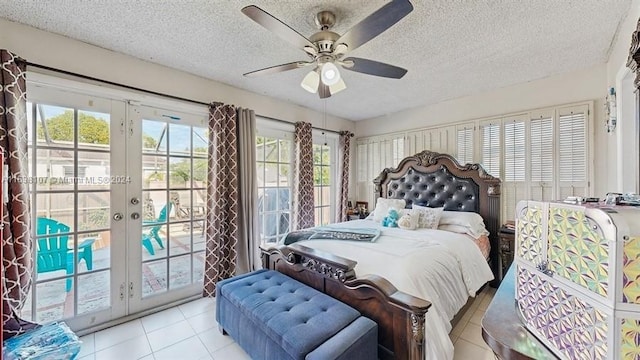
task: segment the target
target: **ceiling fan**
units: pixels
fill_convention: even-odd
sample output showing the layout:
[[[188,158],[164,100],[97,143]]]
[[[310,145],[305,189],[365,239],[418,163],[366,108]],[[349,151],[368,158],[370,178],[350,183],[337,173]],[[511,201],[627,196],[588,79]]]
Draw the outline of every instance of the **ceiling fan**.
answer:
[[[317,14],[315,20],[321,31],[311,35],[308,39],[272,15],[254,5],[243,7],[242,12],[251,19],[295,46],[300,48],[309,55],[310,61],[299,61],[273,66],[243,74],[249,77],[276,73],[311,66],[316,66],[303,79],[301,85],[304,89],[312,93],[318,93],[320,98],[326,98],[345,89],[346,85],[341,77],[338,67],[370,75],[399,79],[406,75],[407,69],[372,60],[353,57],[344,58],[346,52],[354,50],[377,36],[398,22],[413,10],[412,4],[407,0],[392,0],[341,35],[330,31],[336,20],[335,13],[328,11],[322,11]]]

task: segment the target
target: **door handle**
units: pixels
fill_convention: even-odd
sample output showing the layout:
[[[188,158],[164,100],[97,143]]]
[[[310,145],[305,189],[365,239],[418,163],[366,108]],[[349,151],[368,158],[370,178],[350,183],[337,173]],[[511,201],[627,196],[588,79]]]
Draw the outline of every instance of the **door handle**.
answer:
[[[113,215],[113,218],[115,221],[119,221],[123,219],[124,218],[123,214],[118,212]]]

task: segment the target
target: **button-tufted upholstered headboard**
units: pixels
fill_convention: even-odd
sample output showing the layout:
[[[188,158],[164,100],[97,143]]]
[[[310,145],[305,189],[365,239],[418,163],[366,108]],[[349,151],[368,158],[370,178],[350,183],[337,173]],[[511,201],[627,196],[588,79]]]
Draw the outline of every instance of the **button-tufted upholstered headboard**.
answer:
[[[494,272],[497,268],[498,240],[497,235],[500,224],[500,180],[490,175],[478,164],[472,164],[460,165],[452,156],[426,150],[420,153],[403,159],[396,168],[385,168],[374,181],[377,197],[405,199],[407,205],[416,204],[434,207],[444,207],[445,210],[475,212],[481,215],[490,234],[491,251],[490,255]]]

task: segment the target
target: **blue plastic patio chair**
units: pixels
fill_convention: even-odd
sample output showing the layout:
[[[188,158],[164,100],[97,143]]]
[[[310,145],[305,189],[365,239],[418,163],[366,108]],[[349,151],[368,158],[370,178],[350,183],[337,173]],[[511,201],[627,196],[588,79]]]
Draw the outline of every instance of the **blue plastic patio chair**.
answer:
[[[150,227],[143,227],[142,240],[142,245],[151,255],[155,255],[155,251],[151,239],[154,239],[159,245],[161,249],[165,249],[162,240],[159,234],[159,231],[166,222],[169,214],[172,208],[172,203],[170,202],[162,208],[158,217],[156,220],[147,221],[143,221],[143,225],[151,225],[156,224],[156,226]]]
[[[69,248],[68,244],[70,227],[56,220],[43,217],[38,217],[36,231],[37,237],[37,273],[43,273],[62,270],[66,270],[67,275],[71,275],[74,271],[73,248]],[[86,238],[78,245],[77,250],[78,263],[84,259],[88,270],[92,270],[92,246],[96,238]],[[66,278],[66,292],[71,291],[72,278]]]

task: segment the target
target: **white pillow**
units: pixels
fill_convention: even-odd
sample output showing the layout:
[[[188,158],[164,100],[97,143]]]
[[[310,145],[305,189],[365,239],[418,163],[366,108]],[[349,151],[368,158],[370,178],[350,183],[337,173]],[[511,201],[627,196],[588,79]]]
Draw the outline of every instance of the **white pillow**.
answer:
[[[441,216],[443,212],[443,207],[438,208],[422,207],[424,206],[413,205],[411,208],[419,213],[418,228],[437,229],[439,222]]]
[[[473,212],[453,211],[443,211],[440,220],[440,224],[446,224],[468,226],[475,226],[481,223],[484,227],[484,222],[482,217],[478,214]]]
[[[483,226],[482,230],[470,228],[470,227],[459,225],[445,224],[441,224],[438,226],[438,230],[450,231],[451,232],[469,235],[476,239],[484,235],[488,237],[489,233]]]
[[[373,220],[380,223],[388,214],[390,208],[394,208],[399,212],[406,207],[406,203],[404,199],[394,199],[378,198],[376,202],[376,207],[375,205]]]
[[[458,225],[466,228],[468,233],[476,238],[482,235],[488,235],[483,219],[479,214],[473,212],[451,211],[443,211],[439,224],[442,225]]]

